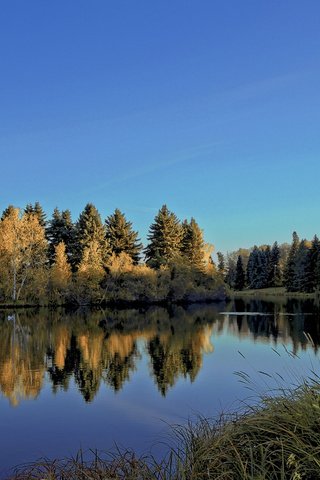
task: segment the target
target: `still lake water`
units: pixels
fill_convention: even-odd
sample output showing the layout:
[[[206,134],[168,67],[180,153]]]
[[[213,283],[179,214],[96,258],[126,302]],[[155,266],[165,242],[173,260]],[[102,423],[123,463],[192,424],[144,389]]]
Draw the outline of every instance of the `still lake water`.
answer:
[[[0,311],[0,476],[4,476],[10,467],[42,457],[61,457],[74,455],[79,448],[109,450],[116,442],[120,446],[133,448],[140,453],[152,451],[156,456],[164,453],[170,424],[182,424],[199,414],[214,417],[222,411],[235,411],[243,401],[253,401],[258,392],[265,392],[275,387],[298,383],[303,378],[320,372],[318,348],[320,341],[320,308],[312,302],[279,299],[274,302],[258,300],[236,300],[227,304],[197,305],[186,308],[174,307],[170,310],[154,307],[144,310],[79,310],[75,312],[41,310],[36,312],[29,310],[16,312],[5,310]],[[243,382],[237,372],[245,372],[250,378],[249,384]]]

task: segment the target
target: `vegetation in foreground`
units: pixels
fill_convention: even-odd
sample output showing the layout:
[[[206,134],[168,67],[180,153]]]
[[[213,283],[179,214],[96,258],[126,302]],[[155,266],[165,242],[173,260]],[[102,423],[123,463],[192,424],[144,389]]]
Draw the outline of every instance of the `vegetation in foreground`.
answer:
[[[173,427],[175,444],[163,460],[157,461],[151,456],[137,456],[132,452],[120,452],[100,457],[97,453],[90,462],[84,461],[80,453],[75,459],[60,461],[42,461],[18,470],[13,478],[17,480],[38,479],[63,480],[87,479],[134,480],[201,480],[214,479],[237,480],[245,479],[256,480],[315,480],[320,479],[320,386],[315,381],[289,392],[285,391],[278,397],[265,397],[261,399],[262,405],[249,407],[245,413],[231,416],[222,416],[216,423],[202,419],[195,425],[190,424],[186,427]]]

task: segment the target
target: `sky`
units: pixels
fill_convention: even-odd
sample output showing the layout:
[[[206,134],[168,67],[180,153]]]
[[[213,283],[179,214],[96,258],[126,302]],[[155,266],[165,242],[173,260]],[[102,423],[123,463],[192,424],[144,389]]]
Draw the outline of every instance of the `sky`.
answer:
[[[1,0],[0,17],[0,211],[10,204],[23,208],[29,202],[39,201],[50,218],[54,207],[70,210],[75,221],[87,202],[94,203],[104,219],[117,208],[124,212],[144,241],[158,209],[164,204],[182,220],[193,216],[204,231],[205,239],[222,252],[274,242],[290,242],[293,230],[309,239],[316,233],[320,234],[320,88],[320,2],[316,0],[300,1],[290,0],[192,0],[57,0],[53,2],[38,0]]]

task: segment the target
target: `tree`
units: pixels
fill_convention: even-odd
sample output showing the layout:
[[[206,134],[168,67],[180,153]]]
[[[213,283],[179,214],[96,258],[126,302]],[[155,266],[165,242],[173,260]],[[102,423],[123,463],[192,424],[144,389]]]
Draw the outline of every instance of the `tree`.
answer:
[[[45,269],[46,261],[47,245],[44,228],[40,225],[37,216],[33,214],[20,214],[20,210],[16,208],[11,211],[0,223],[0,256],[1,272],[3,277],[1,282],[8,295],[14,302],[19,300],[21,294],[26,287],[28,283],[35,284],[39,278],[39,274]],[[43,287],[43,277],[41,281],[37,286],[38,288]]]
[[[108,216],[105,222],[106,232],[106,238],[112,253],[119,255],[125,253],[130,256],[135,264],[138,264],[142,248],[142,244],[138,238],[138,232],[133,231],[131,222],[127,221],[124,214],[118,209],[116,209],[113,215]]]
[[[304,290],[305,291],[310,293],[314,291],[319,288],[320,282],[320,272],[319,268],[320,264],[320,242],[316,234],[312,240],[311,247],[308,252],[308,258],[306,264],[306,270]]]
[[[103,263],[105,264],[110,253],[110,249],[105,234],[105,227],[103,226],[99,212],[93,204],[88,203],[80,215],[76,227],[76,236],[77,240],[75,250],[75,263],[78,267],[83,258],[83,254],[85,249],[90,246],[92,242],[96,243],[101,254]]]
[[[173,260],[180,256],[181,248],[181,244],[183,233],[181,225],[175,214],[169,211],[166,205],[163,205],[156,216],[154,222],[150,227],[148,237],[149,243],[145,249],[146,262],[149,267],[158,268],[162,265],[166,266]]]
[[[197,223],[193,217],[189,224],[186,219],[182,225],[182,230],[183,234],[181,244],[181,252],[183,257],[187,262],[190,266],[198,270],[203,271],[205,266],[204,253],[204,245],[203,234]]]
[[[46,215],[42,207],[38,201],[37,200],[33,206],[31,203],[27,204],[24,210],[25,213],[28,214],[35,215],[38,219],[40,225],[45,228],[47,223],[46,219]]]
[[[296,232],[294,230],[292,237],[292,242],[288,256],[284,274],[284,284],[288,292],[289,291],[295,291],[296,286],[295,281],[295,267],[296,257],[299,246],[299,238]]]
[[[306,291],[307,285],[308,268],[309,252],[307,241],[305,239],[300,242],[295,256],[294,265],[294,272],[292,284],[292,291],[297,291],[302,292]]]
[[[96,240],[90,240],[84,248],[83,253],[82,259],[79,265],[78,270],[78,276],[84,283],[88,282],[88,285],[97,286],[104,276],[105,275],[103,254],[99,242]]]
[[[268,275],[268,286],[273,287],[277,287],[281,285],[282,279],[282,275],[280,265],[280,249],[277,242],[275,242],[272,247],[270,254],[269,270]]]
[[[63,241],[54,247],[55,253],[54,259],[54,263],[51,268],[51,284],[53,288],[61,290],[66,289],[71,279],[72,274],[70,265],[68,262],[66,251],[66,247]]]
[[[74,260],[73,256],[75,248],[76,240],[76,233],[74,225],[72,221],[71,214],[69,210],[67,210],[60,212],[58,208],[55,208],[53,213],[52,218],[48,223],[48,226],[46,230],[46,235],[49,242],[49,258],[51,265],[54,261],[55,257],[55,247],[62,242],[65,244],[65,249],[68,260],[73,267],[74,265]]]
[[[16,207],[14,207],[14,206],[10,204],[3,212],[1,218],[1,220],[3,220],[7,217],[11,215],[16,209]]]
[[[237,262],[236,269],[235,285],[234,285],[236,290],[243,290],[243,289],[245,285],[245,272],[244,270],[241,256],[239,254]]]
[[[247,266],[247,283],[249,288],[256,289],[265,288],[268,283],[268,264],[267,259],[268,257],[264,250],[260,250],[257,246],[255,246],[250,254]]]
[[[222,252],[217,252],[218,264],[218,271],[223,277],[225,273],[225,260],[224,256]]]

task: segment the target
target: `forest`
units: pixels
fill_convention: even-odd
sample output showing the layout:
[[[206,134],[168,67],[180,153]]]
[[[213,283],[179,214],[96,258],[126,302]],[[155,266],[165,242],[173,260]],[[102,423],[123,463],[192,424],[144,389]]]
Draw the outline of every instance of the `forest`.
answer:
[[[264,245],[225,254],[217,251],[217,265],[212,258],[213,246],[205,242],[203,232],[194,218],[182,221],[165,205],[161,207],[150,226],[147,238],[148,244],[143,247],[138,234],[122,212],[117,209],[103,221],[96,207],[91,202],[85,206],[77,221],[73,222],[70,211],[55,209],[49,221],[40,203],[36,202],[20,209],[10,205],[3,211],[0,222],[0,304],[46,305],[65,304],[175,303],[224,300],[228,291],[256,290],[272,287],[285,287],[287,292],[313,293],[318,291],[320,282],[320,243],[316,234],[311,241],[300,239],[294,231],[291,245],[283,244]]]
[[[218,273],[211,257],[213,247],[204,241],[203,233],[195,219],[181,221],[163,204],[149,230],[148,243],[144,249],[132,224],[118,208],[103,221],[94,204],[88,203],[80,214],[78,219],[74,224],[69,210],[61,211],[56,207],[50,220],[46,220],[46,213],[37,201],[34,205],[28,204],[23,210],[10,205],[3,211],[0,223],[0,303],[8,305],[12,304],[37,305],[74,304],[78,305],[124,303],[154,303],[212,301],[226,298],[223,278]]]

